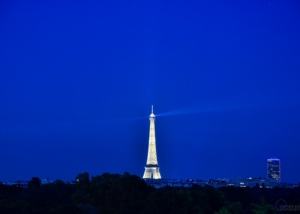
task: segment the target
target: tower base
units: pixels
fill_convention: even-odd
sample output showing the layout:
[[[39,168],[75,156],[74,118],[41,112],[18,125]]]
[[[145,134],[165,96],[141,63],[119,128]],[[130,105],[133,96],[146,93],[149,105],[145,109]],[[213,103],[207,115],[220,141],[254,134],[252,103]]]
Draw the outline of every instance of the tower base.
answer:
[[[145,169],[144,176],[143,174],[143,179],[161,179],[161,176],[159,171],[159,167],[157,166],[146,166]]]

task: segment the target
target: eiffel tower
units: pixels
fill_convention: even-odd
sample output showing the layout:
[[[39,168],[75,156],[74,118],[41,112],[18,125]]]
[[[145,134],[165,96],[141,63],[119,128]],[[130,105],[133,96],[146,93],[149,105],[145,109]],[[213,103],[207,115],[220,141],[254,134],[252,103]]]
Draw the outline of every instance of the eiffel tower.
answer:
[[[143,177],[143,179],[161,179],[161,177],[158,165],[156,147],[155,127],[155,116],[153,110],[153,104],[152,106],[152,111],[149,117],[150,123],[149,141],[148,150],[147,161],[144,174]]]

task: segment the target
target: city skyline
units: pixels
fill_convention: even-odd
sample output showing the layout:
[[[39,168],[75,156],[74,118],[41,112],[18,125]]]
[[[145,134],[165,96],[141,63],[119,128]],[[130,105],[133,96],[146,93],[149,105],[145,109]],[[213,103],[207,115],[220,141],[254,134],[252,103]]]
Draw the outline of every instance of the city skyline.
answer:
[[[157,155],[163,178],[185,179],[192,178],[210,179],[210,178],[266,177],[266,159],[272,157],[281,158],[282,182],[300,182],[300,172],[293,167],[299,164],[300,120],[300,27],[300,10],[298,1],[273,1],[243,2],[235,0],[229,2],[211,1],[183,2],[156,1],[146,2],[137,1],[115,2],[90,1],[69,3],[54,0],[49,2],[23,1],[1,1],[0,12],[0,111],[1,181],[19,179],[28,180],[32,177],[71,180],[77,173],[88,172],[92,175],[98,175],[104,172],[115,173],[127,172],[141,176],[147,154],[149,135],[149,106],[154,105],[156,120]]]
[[[158,165],[156,147],[155,123],[155,121],[156,117],[154,113],[154,109],[152,104],[151,106],[151,113],[149,117],[150,122],[148,148],[146,165],[144,173],[145,174],[141,177],[144,179],[161,179],[160,171]],[[257,176],[260,178],[267,178],[267,179],[271,178],[277,180],[280,184],[281,180],[281,172],[280,159],[276,158],[268,158],[267,161],[267,176]],[[233,178],[226,177],[222,178],[220,179],[239,179],[237,178]],[[188,178],[191,179],[202,179],[200,178]],[[249,178],[243,178],[246,179],[253,178],[250,175]],[[43,180],[49,180],[49,178],[45,179]],[[18,179],[14,179],[20,181],[22,181]],[[209,178],[212,179],[217,179],[215,178]],[[219,179],[221,178],[216,178]]]

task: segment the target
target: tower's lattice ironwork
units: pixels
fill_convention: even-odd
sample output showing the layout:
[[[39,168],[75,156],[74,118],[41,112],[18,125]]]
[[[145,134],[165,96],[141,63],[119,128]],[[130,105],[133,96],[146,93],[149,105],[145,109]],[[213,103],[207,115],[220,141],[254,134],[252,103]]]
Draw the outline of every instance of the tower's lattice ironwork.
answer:
[[[143,177],[145,179],[151,179],[149,178],[157,179],[161,179],[161,177],[158,165],[156,147],[155,127],[155,116],[153,110],[153,104],[152,107],[152,111],[149,118],[150,122],[149,142],[148,149],[147,161],[144,174]]]

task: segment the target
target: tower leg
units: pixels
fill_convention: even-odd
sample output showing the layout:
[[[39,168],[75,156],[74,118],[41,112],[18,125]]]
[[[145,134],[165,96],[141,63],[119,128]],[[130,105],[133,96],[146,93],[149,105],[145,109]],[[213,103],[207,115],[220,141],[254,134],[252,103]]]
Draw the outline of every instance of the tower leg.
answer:
[[[146,165],[144,175],[143,174],[143,179],[161,179],[160,170],[159,172],[159,167],[147,167]]]

